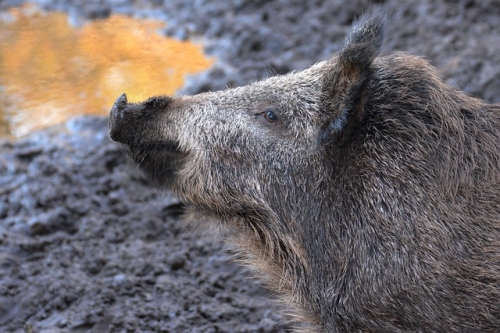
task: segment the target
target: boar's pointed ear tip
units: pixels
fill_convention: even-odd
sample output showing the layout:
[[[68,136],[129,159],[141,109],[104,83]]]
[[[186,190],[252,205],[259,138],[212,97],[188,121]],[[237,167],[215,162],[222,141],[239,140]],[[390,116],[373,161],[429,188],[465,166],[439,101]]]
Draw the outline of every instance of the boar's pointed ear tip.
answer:
[[[372,62],[377,56],[382,45],[387,22],[393,14],[393,10],[388,7],[384,6],[380,8],[374,8],[363,15],[355,22],[346,37],[346,45],[338,56],[335,68],[324,77],[325,88],[330,99],[343,99],[342,103],[344,106],[338,115],[332,119],[328,125],[321,131],[318,141],[326,146],[333,143],[340,144],[346,142],[351,134],[361,125],[365,115],[365,99],[366,89],[374,73]],[[345,96],[339,97],[337,91],[346,91]]]
[[[393,9],[387,6],[383,6],[380,8],[373,8],[362,15],[355,21],[346,37],[346,46],[361,43],[369,43],[378,51],[382,45],[388,20],[389,21],[394,13]]]

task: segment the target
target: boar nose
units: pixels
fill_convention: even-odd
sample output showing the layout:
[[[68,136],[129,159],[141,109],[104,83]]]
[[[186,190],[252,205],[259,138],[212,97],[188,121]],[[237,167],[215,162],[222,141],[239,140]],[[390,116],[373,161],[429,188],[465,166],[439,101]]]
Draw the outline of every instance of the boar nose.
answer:
[[[124,92],[115,102],[110,112],[109,119],[109,133],[112,140],[124,143],[126,143],[127,139],[126,122],[126,111],[128,103],[126,94]]]

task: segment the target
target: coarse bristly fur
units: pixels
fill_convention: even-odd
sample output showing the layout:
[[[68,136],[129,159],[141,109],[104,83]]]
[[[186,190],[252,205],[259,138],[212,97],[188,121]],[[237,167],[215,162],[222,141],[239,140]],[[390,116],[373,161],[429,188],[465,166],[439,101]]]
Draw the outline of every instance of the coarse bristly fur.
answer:
[[[190,220],[206,221],[225,230],[229,241],[239,249],[238,258],[254,270],[286,306],[298,332],[500,332],[500,106],[486,104],[446,85],[425,60],[408,54],[377,55],[383,40],[385,15],[374,12],[359,20],[348,35],[344,49],[330,59],[303,71],[274,77],[243,87],[183,97],[153,97],[142,103],[128,103],[125,95],[120,96],[110,114],[110,137],[124,144],[141,169],[160,185],[171,189],[186,203]]]

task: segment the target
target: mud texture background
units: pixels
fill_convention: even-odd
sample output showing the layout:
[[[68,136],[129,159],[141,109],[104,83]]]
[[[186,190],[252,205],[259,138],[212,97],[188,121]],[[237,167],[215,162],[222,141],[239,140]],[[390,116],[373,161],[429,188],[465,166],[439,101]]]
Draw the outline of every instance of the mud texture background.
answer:
[[[178,202],[168,194],[151,189],[120,152],[120,147],[109,140],[106,118],[82,117],[15,141],[0,141],[0,332],[287,332],[285,320],[263,289],[243,271],[229,261],[230,253],[216,236],[194,231],[180,222]],[[279,0],[271,1],[217,0],[132,0],[83,1],[40,0],[35,2],[47,10],[68,11],[73,22],[104,18],[113,13],[123,13],[139,17],[159,18],[168,22],[165,34],[181,39],[203,38],[207,54],[216,56],[220,61],[207,72],[191,78],[180,93],[193,93],[241,85],[275,74],[301,69],[328,57],[342,46],[344,33],[357,14],[373,5],[388,4],[396,10],[384,51],[401,50],[427,57],[440,71],[447,82],[489,102],[500,102],[500,0],[398,1],[339,0],[325,1]],[[0,10],[19,4],[23,1],[0,0]]]

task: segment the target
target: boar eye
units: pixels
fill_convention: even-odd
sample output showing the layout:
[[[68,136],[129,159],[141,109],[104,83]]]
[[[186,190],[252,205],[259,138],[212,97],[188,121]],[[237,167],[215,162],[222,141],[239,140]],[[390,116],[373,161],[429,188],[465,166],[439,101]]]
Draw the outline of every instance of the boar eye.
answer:
[[[275,123],[278,119],[278,118],[272,110],[266,110],[263,114],[264,119],[268,122],[271,123]]]

